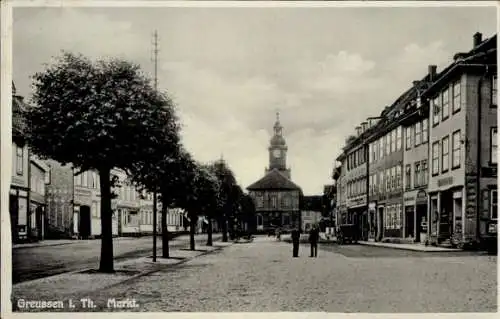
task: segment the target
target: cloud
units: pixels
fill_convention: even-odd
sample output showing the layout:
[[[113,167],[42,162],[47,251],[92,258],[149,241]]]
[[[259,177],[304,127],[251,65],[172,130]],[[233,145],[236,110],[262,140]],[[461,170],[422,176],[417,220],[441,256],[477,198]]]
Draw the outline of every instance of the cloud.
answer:
[[[289,146],[288,163],[292,170],[292,179],[308,194],[320,194],[324,184],[329,183],[333,162],[343,146],[346,137],[354,132],[354,128],[368,117],[379,115],[384,107],[392,103],[416,80],[425,76],[428,64],[438,64],[438,70],[446,66],[453,54],[463,46],[461,38],[455,35],[457,28],[462,33],[479,26],[473,23],[456,22],[451,29],[448,22],[460,14],[456,10],[447,15],[441,11],[422,25],[422,17],[427,17],[431,9],[393,11],[385,9],[374,15],[374,11],[347,10],[279,9],[203,9],[199,8],[133,9],[24,9],[15,8],[14,13],[14,79],[21,94],[28,95],[29,77],[63,49],[82,53],[92,58],[119,56],[141,64],[144,70],[152,75],[151,48],[151,31],[157,28],[160,34],[160,51],[159,86],[170,93],[177,105],[183,126],[182,140],[198,161],[216,160],[223,154],[243,188],[261,178],[268,163],[268,147],[276,110],[280,110],[285,137]],[[461,17],[470,17],[471,9],[463,9]],[[397,25],[389,28],[385,22],[389,17]],[[342,30],[333,37],[331,30]]]

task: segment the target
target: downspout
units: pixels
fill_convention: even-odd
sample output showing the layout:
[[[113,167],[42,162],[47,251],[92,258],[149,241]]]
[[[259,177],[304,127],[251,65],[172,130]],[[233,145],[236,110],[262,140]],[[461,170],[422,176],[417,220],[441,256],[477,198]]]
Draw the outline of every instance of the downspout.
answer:
[[[477,158],[476,167],[476,179],[477,177],[476,186],[476,206],[476,239],[479,244],[481,243],[480,224],[481,216],[482,212],[481,205],[482,200],[481,185],[481,163],[482,159],[481,152],[481,143],[482,139],[481,137],[482,123],[481,119],[482,115],[482,90],[483,82],[488,72],[488,65],[485,65],[485,70],[478,82],[478,87],[477,102],[478,106],[477,129],[476,153]]]
[[[365,145],[365,152],[367,147],[368,148],[368,155],[366,159],[366,223],[368,224],[370,220],[369,217],[370,211],[369,213],[370,187],[370,182],[369,178],[370,178],[369,172],[370,154],[371,156],[370,152],[369,143],[368,146]],[[369,235],[370,229],[370,225],[368,225],[368,228],[367,233],[368,231],[367,238]],[[366,225],[362,225],[363,233],[364,231],[364,226]]]
[[[26,235],[28,240],[30,240],[32,235],[31,230],[32,232],[32,227],[31,222],[32,220],[31,211],[31,161],[30,150],[28,146],[27,148],[27,163],[28,161],[27,172],[28,187],[27,196],[27,224]]]

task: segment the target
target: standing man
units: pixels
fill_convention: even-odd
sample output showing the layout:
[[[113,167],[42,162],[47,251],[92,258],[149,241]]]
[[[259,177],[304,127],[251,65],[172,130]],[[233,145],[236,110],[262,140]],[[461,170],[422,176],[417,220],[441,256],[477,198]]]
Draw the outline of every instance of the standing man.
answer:
[[[293,246],[293,257],[298,257],[299,246],[300,238],[300,231],[299,231],[297,226],[295,226],[291,233],[292,242]]]
[[[318,225],[314,225],[310,231],[309,234],[309,240],[311,247],[311,253],[310,257],[317,257],[317,249],[319,237],[319,230],[317,226]]]

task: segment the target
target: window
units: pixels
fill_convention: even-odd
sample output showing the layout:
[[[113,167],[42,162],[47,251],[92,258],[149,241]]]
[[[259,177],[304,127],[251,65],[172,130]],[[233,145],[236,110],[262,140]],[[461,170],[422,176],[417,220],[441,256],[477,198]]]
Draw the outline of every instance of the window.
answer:
[[[421,122],[422,126],[422,143],[427,143],[428,141],[429,134],[428,119],[425,119]]]
[[[84,187],[88,187],[88,172],[86,171],[82,173],[82,186]]]
[[[441,155],[442,161],[441,165],[441,169],[442,173],[444,173],[448,171],[449,167],[449,137],[447,136],[442,139],[442,145],[441,143],[442,148]]]
[[[421,163],[421,183],[423,185],[427,185],[428,181],[428,169],[427,160],[423,160]]]
[[[92,206],[91,208],[92,212],[91,212],[93,217],[97,217],[97,202],[92,202]]]
[[[384,182],[385,184],[384,175],[384,171],[379,171],[379,176],[380,190],[379,188],[380,193],[383,193],[385,190],[385,186]]]
[[[402,180],[401,167],[402,166],[398,165],[396,167],[396,186],[398,190],[399,190],[402,184]]]
[[[16,146],[16,173],[19,175],[23,175],[24,169],[24,151],[22,147]]]
[[[438,141],[436,142],[434,142],[432,146],[432,175],[438,175],[439,173],[439,152],[440,142]]]
[[[396,130],[396,149],[397,151],[401,150],[402,144],[402,128],[400,125]]]
[[[372,163],[373,161],[373,145],[371,142],[369,145],[369,163]]]
[[[497,77],[496,75],[492,77],[492,81],[491,96],[491,105],[493,106],[497,106]]]
[[[497,164],[497,139],[497,127],[493,127],[492,129],[491,127],[490,140],[490,160],[491,164]]]
[[[371,174],[369,177],[369,194],[372,195],[373,189],[373,177]]]
[[[391,190],[391,182],[390,169],[386,169],[386,174],[385,178],[386,182],[386,192],[390,192]]]
[[[449,90],[448,88],[442,92],[442,105],[441,109],[442,121],[447,120],[445,119],[449,118]]]
[[[411,164],[407,164],[405,168],[405,187],[407,190],[411,188]]]
[[[406,127],[405,131],[406,149],[407,150],[411,149],[412,145],[411,140],[412,142],[412,133],[411,126],[407,127]]]
[[[395,151],[396,151],[396,130],[392,130],[394,131],[391,131],[391,147],[390,151],[391,153]]]
[[[92,173],[92,188],[97,188],[98,175],[97,174],[94,170]]]
[[[390,133],[384,136],[385,144],[385,154],[388,155],[390,154],[390,137],[391,139]]]
[[[420,186],[421,184],[421,167],[420,162],[415,162],[414,164],[415,168],[414,185],[415,188]]]
[[[439,107],[439,96],[435,98],[434,99],[432,104],[433,118],[433,125],[435,125],[439,124],[439,116],[440,112]]]
[[[452,104],[453,102],[452,109],[453,113],[459,112],[461,108],[461,104],[460,95],[461,97],[460,88],[461,88],[460,84],[460,80],[454,83],[452,91],[453,97]]]
[[[455,169],[460,167],[461,163],[461,137],[460,130],[456,131],[452,134],[452,169]],[[434,168],[433,171],[434,173]]]
[[[273,208],[277,208],[277,199],[274,195],[272,198],[271,196],[271,207]]]
[[[497,194],[497,190],[491,190],[491,195],[490,214],[490,218],[496,220],[498,217],[498,209]]]
[[[422,142],[422,137],[421,124],[420,122],[415,124],[415,147],[419,146]]]
[[[391,184],[392,190],[395,190],[396,188],[396,167],[392,167],[391,170]]]
[[[382,138],[380,138],[379,141],[379,158],[383,158],[384,157],[385,149],[384,139]]]

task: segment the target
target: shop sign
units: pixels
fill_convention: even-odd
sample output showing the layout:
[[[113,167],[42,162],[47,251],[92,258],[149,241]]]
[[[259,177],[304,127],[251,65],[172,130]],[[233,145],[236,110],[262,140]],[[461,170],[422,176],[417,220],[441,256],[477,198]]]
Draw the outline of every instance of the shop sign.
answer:
[[[466,179],[466,218],[472,218],[475,216],[476,210],[476,204],[478,193],[477,195],[476,186],[477,178],[474,176],[467,176]]]
[[[365,196],[361,196],[363,197],[359,197],[352,199],[348,200],[348,206],[350,207],[362,205],[366,203],[366,199]]]
[[[425,191],[423,190],[419,190],[416,196],[416,203],[419,204],[427,204],[427,195]]]
[[[368,209],[371,210],[375,210],[376,208],[376,202],[370,202],[368,206]]]
[[[453,177],[451,176],[449,177],[448,177],[440,179],[437,181],[438,187],[442,187],[444,186],[451,185],[453,182]]]
[[[481,170],[481,176],[486,177],[493,177],[493,178],[497,177],[497,168],[496,166],[494,167],[482,167]]]
[[[408,196],[404,197],[404,202],[407,203],[411,203],[415,201],[415,197],[411,196]]]

